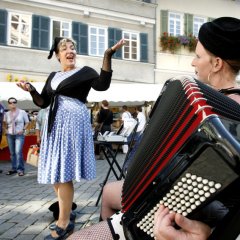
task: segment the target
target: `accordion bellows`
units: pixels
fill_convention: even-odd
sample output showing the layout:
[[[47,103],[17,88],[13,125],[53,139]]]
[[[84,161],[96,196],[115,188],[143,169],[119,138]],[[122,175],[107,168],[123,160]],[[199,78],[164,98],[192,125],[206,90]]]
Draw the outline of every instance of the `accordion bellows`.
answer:
[[[204,221],[214,227],[221,220],[218,213],[214,219],[207,219],[201,211],[214,201],[227,202],[226,196],[228,189],[238,182],[240,170],[240,105],[228,97],[191,77],[185,76],[168,80],[164,86],[145,131],[141,142],[128,169],[122,192],[122,206],[124,231],[127,239],[153,239],[153,216],[161,203],[171,210],[192,218]]]

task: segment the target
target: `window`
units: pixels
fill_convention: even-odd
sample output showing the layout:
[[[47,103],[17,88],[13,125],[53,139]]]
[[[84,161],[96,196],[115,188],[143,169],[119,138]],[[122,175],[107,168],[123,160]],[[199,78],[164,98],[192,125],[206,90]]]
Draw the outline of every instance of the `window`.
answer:
[[[90,26],[89,29],[89,54],[95,56],[103,56],[105,51],[107,47],[107,29],[105,28],[96,27]]]
[[[139,35],[138,33],[124,32],[123,33],[123,38],[125,39],[126,43],[123,48],[123,59],[134,60],[138,61],[139,59]]]
[[[177,13],[170,12],[169,15],[169,27],[168,31],[171,35],[176,36],[182,35],[183,33],[183,29],[182,25],[183,21],[183,16],[181,14]]]
[[[197,37],[198,37],[198,33],[201,26],[205,21],[206,23],[206,19],[201,17],[194,16],[193,21],[193,35]]]
[[[10,26],[9,29],[9,33],[8,44],[14,46],[26,47],[30,47],[31,41],[31,30],[30,32],[31,26],[31,16],[29,15],[16,13],[10,12],[9,15],[9,22]]]
[[[66,21],[57,20],[53,20],[52,23],[52,39],[55,39],[55,37],[71,37],[71,23]]]

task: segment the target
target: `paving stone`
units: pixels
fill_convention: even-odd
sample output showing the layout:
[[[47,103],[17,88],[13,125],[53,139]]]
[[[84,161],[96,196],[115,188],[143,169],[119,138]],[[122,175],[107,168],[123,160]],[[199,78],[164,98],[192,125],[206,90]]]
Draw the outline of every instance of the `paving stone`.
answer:
[[[37,168],[27,165],[26,166],[26,173],[24,177],[20,179],[17,175],[11,176],[6,176],[5,173],[12,167],[9,161],[4,162],[2,160],[0,163],[4,173],[0,175],[0,240],[42,240],[49,232],[48,225],[55,221],[52,214],[48,209],[51,204],[57,201],[52,185],[41,185],[37,183]],[[104,180],[109,167],[107,161],[96,161],[97,171],[97,178],[91,181],[82,180],[80,183],[74,182],[75,193],[74,194],[74,202],[78,205],[76,210],[77,216],[75,226],[75,231],[88,226],[95,224],[99,221],[100,203],[97,207],[95,206],[99,193],[101,189],[100,185]],[[119,161],[123,162],[125,155],[119,153]],[[109,181],[115,180],[114,174],[110,174]]]

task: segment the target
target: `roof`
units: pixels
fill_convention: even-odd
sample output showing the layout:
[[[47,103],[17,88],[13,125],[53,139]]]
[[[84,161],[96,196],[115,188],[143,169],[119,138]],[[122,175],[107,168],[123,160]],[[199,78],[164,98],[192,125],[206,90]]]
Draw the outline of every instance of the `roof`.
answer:
[[[109,89],[105,91],[96,91],[93,89],[91,89],[87,99],[89,103],[94,102],[100,102],[105,99],[108,100],[111,106],[120,106],[124,104],[129,105],[140,105],[146,101],[148,102],[155,101],[159,95],[164,84],[146,84],[134,83],[128,84],[116,83],[112,83]],[[18,87],[17,87],[16,83],[12,82],[0,82],[0,101],[5,103],[9,97],[14,97],[18,100],[18,104],[19,108],[26,109],[37,109],[37,107],[33,104],[31,96],[28,92],[24,91]],[[39,93],[41,91],[45,82],[35,82],[32,83]]]

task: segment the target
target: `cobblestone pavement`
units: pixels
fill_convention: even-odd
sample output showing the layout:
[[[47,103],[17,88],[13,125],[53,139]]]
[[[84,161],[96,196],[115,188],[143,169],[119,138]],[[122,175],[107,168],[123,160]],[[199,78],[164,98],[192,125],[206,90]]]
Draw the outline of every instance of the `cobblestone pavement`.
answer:
[[[22,240],[42,240],[49,232],[48,226],[54,221],[52,213],[47,209],[51,204],[56,201],[56,198],[51,185],[43,185],[37,183],[37,168],[31,166],[26,163],[26,174],[22,177],[15,175],[7,176],[6,173],[11,167],[10,162],[0,161],[0,169],[4,171],[0,175],[0,240],[7,240],[11,239]],[[83,180],[79,183],[74,183],[75,190],[74,201],[77,205],[76,214],[77,212],[76,224],[75,231],[84,227],[98,222],[101,202],[96,206],[96,202],[101,189],[100,185],[105,178],[109,166],[106,160],[96,160],[97,170],[97,178],[92,181],[87,181]],[[118,162],[122,165],[125,155],[119,153],[117,156]],[[111,172],[109,180],[115,180],[115,178]]]

